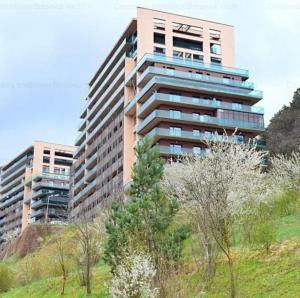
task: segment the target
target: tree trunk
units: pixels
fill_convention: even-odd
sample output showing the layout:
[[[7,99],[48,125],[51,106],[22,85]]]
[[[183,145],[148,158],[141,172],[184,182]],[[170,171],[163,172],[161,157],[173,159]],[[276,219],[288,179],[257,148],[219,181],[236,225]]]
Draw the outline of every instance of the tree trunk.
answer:
[[[61,295],[63,296],[65,293],[65,286],[67,278],[66,275],[63,275],[63,281]]]
[[[87,260],[86,275],[86,286],[87,294],[91,294],[91,284],[90,277],[91,279],[90,272],[90,257],[89,254]]]
[[[234,273],[233,264],[232,258],[230,254],[230,250],[229,253],[227,257],[228,257],[228,265],[230,273],[230,284],[231,298],[235,298],[236,296],[235,279]]]

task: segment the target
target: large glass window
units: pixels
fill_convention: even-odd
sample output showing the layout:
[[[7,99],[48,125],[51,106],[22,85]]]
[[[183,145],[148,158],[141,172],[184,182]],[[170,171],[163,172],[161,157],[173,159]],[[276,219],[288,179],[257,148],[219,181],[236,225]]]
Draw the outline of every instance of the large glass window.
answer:
[[[182,152],[182,146],[177,144],[171,144],[170,146],[170,150],[172,154],[181,154]]]
[[[196,129],[193,129],[193,136],[200,137],[200,130]]]
[[[181,136],[181,128],[179,127],[170,127],[170,135],[175,136]]]
[[[157,33],[155,31],[154,36],[154,43],[163,44],[165,44],[165,34]]]
[[[194,148],[193,146],[193,153],[197,155],[200,155],[201,153],[201,147],[199,147],[195,146]]]
[[[181,111],[177,110],[170,110],[170,118],[176,119],[180,119],[181,117]]]
[[[203,49],[203,42],[201,41],[196,41],[183,38],[175,37],[173,37],[173,46],[177,47],[184,48],[192,50],[202,51]]]

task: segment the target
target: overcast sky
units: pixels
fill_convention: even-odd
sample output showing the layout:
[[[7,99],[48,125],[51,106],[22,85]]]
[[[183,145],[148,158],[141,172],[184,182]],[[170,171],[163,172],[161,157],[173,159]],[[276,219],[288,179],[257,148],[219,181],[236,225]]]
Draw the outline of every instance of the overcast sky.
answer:
[[[299,58],[300,40],[300,0],[275,0],[271,1],[255,0],[250,1],[222,0],[218,1],[210,0],[165,1],[87,0],[0,0],[0,165],[7,162],[35,140],[42,140],[59,143],[73,144],[76,137],[79,120],[79,114],[83,106],[89,80],[131,19],[136,16],[136,5],[234,25],[235,29],[236,67],[250,69],[250,80],[256,83],[256,89],[264,90],[264,98],[260,105],[264,107],[266,112],[265,117],[267,123],[274,113],[280,109],[283,104],[288,104],[296,88],[300,86]]]

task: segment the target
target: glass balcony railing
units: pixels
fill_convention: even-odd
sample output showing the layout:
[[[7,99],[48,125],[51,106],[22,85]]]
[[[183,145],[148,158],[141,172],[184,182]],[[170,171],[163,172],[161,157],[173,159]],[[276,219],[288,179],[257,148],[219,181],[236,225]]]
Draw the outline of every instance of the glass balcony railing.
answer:
[[[6,196],[6,199],[2,198],[2,204],[1,202],[0,206],[3,208],[12,204],[21,199],[24,195],[24,191],[22,191],[18,193],[13,196],[8,198]]]
[[[232,96],[232,97],[251,98],[258,100],[260,100],[263,96],[262,92],[258,90],[251,90],[216,84],[212,84],[198,81],[200,82],[189,80],[189,81],[182,79],[173,78],[158,76],[154,76],[144,87],[136,96],[135,98],[131,100],[125,108],[125,112],[126,114],[133,110],[136,104],[136,103],[145,101],[147,95],[150,90],[155,92],[155,85],[180,88],[185,89],[202,92],[203,91],[213,94],[221,94]]]
[[[92,188],[96,186],[96,180],[95,180],[89,184],[80,192],[72,199],[75,201],[76,201],[80,199],[85,197]]]
[[[203,141],[207,140],[212,141],[222,141],[227,140],[237,144],[247,144],[254,145],[258,147],[266,147],[266,140],[262,139],[252,138],[254,139],[246,138],[242,136],[238,135],[231,136],[227,136],[216,133],[204,133],[197,131],[196,132],[190,131],[172,131],[166,128],[158,128],[156,127],[150,131],[147,135],[155,140],[159,137],[164,138],[169,138],[185,140],[196,142],[194,141]]]
[[[197,154],[199,155],[204,154],[204,150],[201,150],[196,152],[191,148],[176,148],[169,146],[164,146],[160,145],[159,148],[159,150],[161,154],[174,155],[192,154]]]
[[[41,200],[36,201],[31,204],[31,208],[35,209],[36,208],[40,207],[41,206],[47,205],[56,206],[54,205],[61,206],[66,206],[68,205],[68,201],[67,200],[63,201],[51,200],[50,198],[49,200],[45,199],[41,199]]]
[[[223,65],[214,64],[201,62],[199,61],[193,61],[189,59],[184,59],[176,57],[170,57],[152,54],[145,54],[143,58],[138,62],[136,69],[139,69],[146,61],[162,63],[171,65],[197,69],[221,73],[236,75],[248,78],[249,74],[248,70],[241,69],[223,66]]]
[[[41,181],[43,182],[38,182],[34,183],[33,188],[34,190],[42,188],[48,188],[63,189],[68,190],[70,186],[69,183],[53,183],[53,181]]]
[[[236,111],[246,112],[260,114],[264,114],[264,108],[255,106],[242,105],[233,103],[224,102],[216,100],[211,100],[202,98],[190,97],[175,95],[160,93],[154,93],[137,111],[138,116],[141,115],[150,107],[156,102],[169,103],[173,104],[176,103],[180,103],[192,106],[203,107],[215,108],[231,110]]]
[[[165,119],[170,120],[170,119],[178,121],[193,123],[201,123],[215,125],[223,128],[224,127],[239,128],[255,130],[264,131],[264,124],[260,123],[243,121],[228,119],[219,118],[205,115],[200,115],[196,118],[193,114],[181,113],[175,117],[168,111],[159,110],[155,110],[140,123],[137,127],[137,132],[141,134],[147,125],[157,118],[164,120]]]
[[[3,194],[8,195],[4,193],[7,191],[12,189],[9,189],[16,184],[18,183],[21,184],[23,179],[24,179],[25,175],[25,173],[23,174],[22,175],[17,177],[9,183],[5,185],[0,189],[0,193]]]
[[[97,172],[98,168],[96,165],[94,168],[87,173],[85,177],[86,179],[87,180],[88,180]]]
[[[241,81],[235,80],[219,77],[211,76],[200,74],[174,70],[172,69],[168,69],[157,67],[155,67],[149,66],[138,79],[137,84],[139,85],[150,80],[148,79],[155,75],[171,76],[172,77],[191,80],[202,81],[211,83],[220,84],[231,86],[239,88],[243,88],[254,89],[254,83],[246,81]]]
[[[30,216],[32,217],[30,218],[44,216],[46,212],[47,211],[43,209],[39,209],[39,210],[31,212]]]
[[[177,131],[175,132],[165,128],[154,128],[154,129],[150,131],[147,135],[152,138],[154,138],[158,136],[164,137],[168,137],[181,139],[185,139],[193,141],[206,140],[219,141],[226,140],[228,137],[214,133],[205,133],[197,132],[197,133],[190,131]],[[244,139],[240,136],[236,135],[228,138],[231,139],[235,143],[244,143]]]

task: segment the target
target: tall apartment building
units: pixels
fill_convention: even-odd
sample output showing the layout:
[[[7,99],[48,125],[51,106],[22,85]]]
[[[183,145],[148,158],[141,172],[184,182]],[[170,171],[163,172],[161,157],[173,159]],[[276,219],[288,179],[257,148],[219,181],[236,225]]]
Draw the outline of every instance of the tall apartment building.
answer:
[[[69,198],[70,167],[72,166],[75,147],[44,142],[36,141],[4,166],[2,166],[0,182],[0,235],[11,232],[15,230],[22,231],[29,223],[36,223],[56,221],[60,221],[66,218]]]
[[[262,92],[254,89],[254,84],[248,81],[249,71],[235,68],[234,30],[232,26],[209,21],[142,8],[137,8],[137,18],[131,21],[89,83],[89,89],[81,116],[75,154],[73,187],[71,200],[72,214],[75,217],[85,216],[91,218],[96,217],[103,202],[114,196],[130,181],[131,169],[135,161],[134,147],[138,140],[147,135],[152,137],[159,146],[161,155],[166,157],[183,153],[192,153],[199,154],[206,150],[202,140],[206,138],[222,139],[225,128],[229,135],[237,128],[238,132],[235,137],[235,142],[245,142],[264,132],[264,110],[254,105],[262,99]],[[263,144],[263,140],[257,140],[258,144]]]

